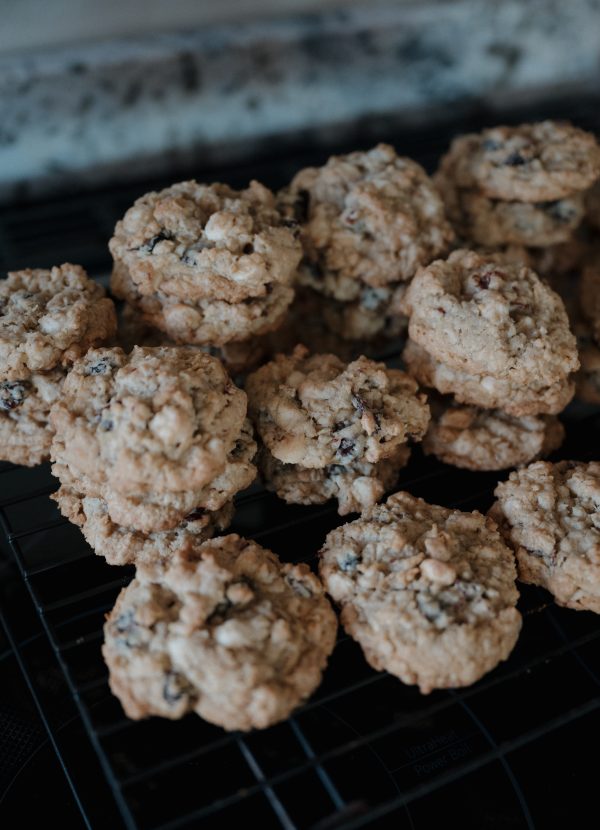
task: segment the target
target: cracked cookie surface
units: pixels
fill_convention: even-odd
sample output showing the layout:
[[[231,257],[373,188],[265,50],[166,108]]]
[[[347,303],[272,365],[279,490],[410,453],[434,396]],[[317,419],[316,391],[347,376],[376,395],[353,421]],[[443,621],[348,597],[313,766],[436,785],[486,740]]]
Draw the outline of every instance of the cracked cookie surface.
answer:
[[[32,373],[48,370],[60,365],[68,366],[91,347],[109,339],[116,333],[116,315],[113,302],[106,296],[103,287],[91,280],[80,266],[67,263],[51,269],[29,269],[10,273],[6,279],[0,281],[0,380],[24,380]]]
[[[446,251],[453,240],[453,232],[445,216],[443,204],[433,184],[421,166],[408,158],[398,157],[392,146],[381,144],[367,152],[356,152],[343,156],[333,156],[322,168],[307,168],[297,173],[289,186],[280,193],[280,205],[285,216],[299,223],[304,256],[299,272],[299,280],[320,292],[341,300],[356,299],[347,292],[356,292],[365,284],[375,287],[411,279],[419,266],[432,260]]]
[[[330,465],[319,469],[302,467],[296,464],[286,464],[276,459],[264,446],[260,451],[257,462],[261,474],[267,488],[273,491],[286,502],[292,504],[321,504],[331,499],[336,499],[338,503],[338,515],[345,515],[352,512],[361,512],[371,507],[393,488],[397,481],[401,470],[408,462],[410,455],[410,447],[401,445],[390,458],[373,463],[358,460],[347,465]]]
[[[51,422],[57,434],[53,447],[53,461],[69,468],[74,476],[85,477],[104,486],[110,492],[127,498],[149,494],[157,497],[184,494],[187,501],[180,514],[180,519],[199,504],[198,497],[205,487],[224,471],[228,456],[240,436],[246,413],[246,395],[233,384],[222,365],[217,359],[195,349],[161,347],[153,348],[136,348],[127,356],[120,348],[91,350],[74,365],[65,382],[61,399],[52,409]],[[131,523],[117,519],[122,525]]]
[[[258,433],[269,450],[280,461],[312,468],[320,468],[333,464],[347,464],[358,459],[373,463],[390,456],[411,438],[419,439],[425,431],[429,420],[429,411],[423,396],[419,395],[415,381],[403,372],[361,357],[347,365],[334,355],[310,355],[304,347],[297,347],[290,356],[280,355],[248,377],[246,388],[250,412]]]
[[[138,293],[143,296],[152,295],[159,291],[164,295],[186,301],[219,300],[236,303],[248,298],[265,296],[271,284],[290,285],[302,254],[293,229],[287,226],[277,209],[272,192],[254,180],[246,190],[236,191],[224,184],[202,184],[192,180],[175,184],[159,192],[151,192],[138,199],[117,224],[109,246],[114,259],[125,268]]]
[[[476,471],[499,470],[522,465],[549,454],[559,447],[564,438],[564,428],[557,418],[550,416],[526,416],[518,418],[507,414],[501,410],[489,410],[459,404],[450,400],[433,400],[429,399],[432,417],[428,431],[423,440],[423,449],[426,454],[432,454],[447,464]]]
[[[600,462],[589,463],[564,461],[555,464],[539,462],[512,473],[507,481],[499,484],[495,491],[497,500],[489,513],[498,524],[507,542],[515,551],[520,581],[539,585],[550,591],[560,605],[580,610],[590,610],[600,614]]]
[[[423,347],[432,357],[453,369],[471,374],[488,375],[516,383],[543,383],[548,385],[567,378],[579,366],[575,338],[570,330],[568,317],[562,299],[528,267],[514,263],[502,262],[465,250],[457,250],[446,260],[439,260],[420,270],[407,290],[403,305],[410,317],[409,334],[412,340]]]
[[[52,406],[60,397],[67,371],[60,367],[44,372],[33,372],[26,380],[0,381],[0,459],[27,466],[34,466],[49,459],[53,433],[49,423],[49,413]]]
[[[158,582],[135,580],[122,591],[106,623],[103,653],[110,672],[110,685],[129,717],[137,719],[155,714],[175,720],[192,711],[228,730],[263,728],[284,719],[317,688],[336,639],[337,619],[320,582],[306,565],[281,564],[275,554],[234,534],[209,541],[177,555]]]
[[[467,513],[431,505],[402,491],[389,497],[386,503],[365,512],[361,518],[329,533],[321,553],[320,574],[327,591],[341,607],[341,622],[348,633],[360,644],[369,663],[377,670],[387,670],[409,684],[417,684],[424,694],[434,689],[469,685],[507,658],[514,646],[522,623],[517,608],[516,572],[513,556],[502,540],[494,523],[477,512]]]
[[[486,129],[479,133],[460,136],[453,141],[449,151],[441,160],[440,169],[451,176],[460,187],[477,189],[488,197],[511,201],[537,202],[561,199],[576,191],[586,190],[600,176],[600,148],[593,135],[564,122],[544,121],[515,127],[501,126]]]

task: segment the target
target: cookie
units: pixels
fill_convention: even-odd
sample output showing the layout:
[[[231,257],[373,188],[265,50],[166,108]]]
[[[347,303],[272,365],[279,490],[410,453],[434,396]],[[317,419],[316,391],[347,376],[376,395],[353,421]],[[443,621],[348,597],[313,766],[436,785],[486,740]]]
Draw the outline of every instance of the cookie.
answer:
[[[586,191],[600,174],[600,148],[594,136],[564,122],[545,121],[514,126],[502,126],[486,129],[479,133],[460,136],[453,141],[449,151],[440,161],[440,170],[461,188],[477,190],[489,198],[511,201],[540,202],[563,199],[578,191]]]
[[[236,535],[228,535],[179,552],[159,582],[134,580],[120,595],[106,623],[103,653],[110,672],[109,684],[129,717],[137,719],[153,715],[176,719],[191,711],[228,730],[264,728],[284,719],[317,688],[336,639],[337,619],[320,583],[306,565],[282,564],[273,553]]]
[[[240,436],[246,412],[246,395],[234,385],[219,360],[197,350],[182,348],[136,348],[127,356],[120,348],[91,350],[75,364],[64,385],[62,398],[52,409],[50,418],[57,435],[52,450],[53,461],[70,468],[75,476],[88,478],[114,493],[130,498],[138,496],[171,497],[182,493],[186,498],[179,520],[200,503],[199,498],[205,487],[225,470],[228,456]],[[133,516],[129,521],[120,516],[117,523],[136,527]]]
[[[497,500],[489,513],[498,523],[507,542],[515,550],[519,579],[524,582],[539,585],[550,591],[558,604],[578,610],[590,610],[600,614],[600,462],[587,463],[563,461],[556,464],[540,461],[510,474],[508,481],[499,484],[495,491]]]
[[[558,244],[569,240],[573,232],[580,224],[585,214],[584,199],[580,192],[558,200],[543,202],[522,202],[494,200],[476,191],[457,189],[440,175],[435,181],[444,199],[448,214],[458,234],[465,239],[480,245],[491,246],[512,244],[530,246],[542,246]]]
[[[61,514],[80,527],[85,538],[96,554],[104,557],[109,564],[119,566],[135,564],[137,578],[158,579],[179,550],[195,547],[228,527],[234,516],[233,503],[229,502],[215,512],[198,509],[184,518],[182,522],[172,529],[160,532],[143,533],[133,528],[119,525],[112,521],[106,503],[103,499],[90,497],[63,485],[52,497],[58,504]]]
[[[0,381],[0,459],[27,466],[34,466],[49,459],[53,433],[48,421],[51,406],[61,395],[66,373],[65,369],[59,367],[45,372],[33,372],[26,380]]]
[[[287,218],[299,223],[304,259],[299,270],[299,280],[320,292],[341,300],[356,299],[347,295],[348,290],[359,290],[362,285],[378,287],[411,279],[419,266],[429,262],[445,252],[453,239],[453,232],[445,216],[443,204],[433,184],[421,166],[408,158],[398,157],[392,146],[381,144],[367,152],[356,152],[343,156],[333,156],[323,167],[302,169],[280,195],[280,206]]]
[[[329,533],[321,553],[320,573],[327,592],[341,607],[341,621],[347,633],[360,643],[368,663],[377,670],[386,670],[408,684],[417,684],[422,692],[470,685],[507,658],[515,645],[521,626],[521,616],[515,608],[518,596],[515,584],[516,573],[513,556],[502,540],[494,523],[477,512],[467,513],[431,505],[402,491],[389,497],[386,504],[373,507],[360,518]]]
[[[263,446],[256,461],[266,487],[289,504],[322,504],[334,498],[338,503],[338,514],[343,516],[353,512],[361,512],[371,507],[393,488],[398,479],[400,470],[409,462],[410,450],[408,446],[400,446],[392,456],[374,463],[358,460],[346,465],[330,465],[319,469],[284,463],[278,460]]]
[[[429,353],[409,339],[403,352],[402,357],[408,372],[418,381],[419,385],[433,388],[442,394],[452,394],[458,402],[488,409],[501,409],[507,413],[516,417],[536,415],[555,415],[561,412],[573,398],[575,391],[574,376],[551,383],[533,381],[528,385],[513,383],[510,378],[499,379],[487,374],[471,374],[455,370],[433,359]]]
[[[106,297],[103,287],[88,278],[82,267],[68,263],[51,269],[30,269],[9,273],[7,279],[0,281],[0,380],[25,380],[31,373],[46,371],[57,366],[68,366],[90,348],[111,338],[116,333],[116,316],[113,302]]]
[[[402,283],[378,288],[364,287],[355,301],[343,302],[323,297],[321,313],[326,324],[330,330],[343,339],[363,341],[368,344],[378,338],[383,341],[404,337],[408,327],[408,319],[401,309],[401,305],[407,286]]]
[[[138,199],[117,224],[109,246],[115,262],[125,269],[137,292],[143,296],[152,296],[158,292],[177,300],[194,303],[206,300],[222,300],[233,305],[249,298],[264,297],[275,284],[290,286],[303,252],[294,231],[286,225],[276,208],[274,195],[265,187],[254,180],[244,191],[236,191],[224,184],[202,184],[192,180],[175,184],[159,192],[151,192]]]
[[[168,530],[175,527],[191,512],[201,509],[212,512],[218,511],[232,499],[234,495],[249,486],[256,476],[257,471],[253,462],[257,448],[250,422],[246,420],[237,439],[228,455],[223,470],[202,488],[190,488],[176,491],[120,492],[106,480],[98,481],[79,471],[73,472],[71,467],[56,460],[65,456],[64,443],[59,435],[55,436],[52,447],[54,461],[52,472],[66,488],[81,492],[90,497],[100,499],[105,503],[109,517],[114,523],[146,533]]]
[[[294,289],[287,285],[273,284],[264,296],[253,297],[234,303],[219,299],[203,299],[196,302],[186,299],[179,299],[165,294],[159,290],[149,295],[140,295],[125,268],[116,262],[111,278],[111,290],[113,294],[133,307],[146,325],[163,332],[174,342],[180,344],[222,346],[231,341],[240,341],[277,329],[294,297]]]
[[[248,377],[246,388],[250,413],[261,439],[272,454],[281,461],[310,468],[321,468],[334,464],[346,465],[357,460],[373,463],[389,457],[410,439],[419,439],[426,430],[429,419],[429,411],[423,396],[418,395],[416,383],[404,373],[362,357],[347,365],[334,355],[310,355],[304,347],[297,347],[290,356],[280,355]]]
[[[423,440],[423,449],[426,454],[434,455],[446,464],[475,471],[498,470],[524,465],[538,458],[548,455],[560,446],[564,438],[564,427],[555,416],[527,416],[518,418],[507,414],[501,410],[487,410],[459,404],[450,400],[435,400],[429,399],[432,417],[427,434]]]
[[[269,353],[267,335],[250,338],[244,341],[236,341],[227,343],[221,347],[204,346],[190,347],[200,349],[218,358],[224,365],[229,373],[233,375],[242,374],[255,368],[267,359]],[[118,340],[117,344],[126,352],[131,351],[135,345],[142,346],[173,346],[177,345],[162,332],[149,326],[135,309],[124,303],[119,316]]]
[[[467,250],[459,250],[452,253],[447,260],[438,260],[420,271],[407,289],[403,305],[410,317],[409,334],[412,340],[426,349],[433,358],[458,371],[491,376],[500,379],[510,379],[512,383],[542,383],[549,385],[565,379],[578,368],[576,344],[561,298],[530,269],[523,265],[502,263]]]

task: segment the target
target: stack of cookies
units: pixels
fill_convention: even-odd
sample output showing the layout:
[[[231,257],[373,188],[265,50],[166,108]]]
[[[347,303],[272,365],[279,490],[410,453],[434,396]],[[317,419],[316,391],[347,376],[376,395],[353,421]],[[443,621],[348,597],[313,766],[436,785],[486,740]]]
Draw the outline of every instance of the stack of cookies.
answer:
[[[52,445],[53,472],[62,484],[55,496],[62,513],[81,527],[91,546],[112,564],[136,563],[139,572],[158,573],[177,550],[198,544],[229,524],[233,513],[232,496],[250,484],[257,473],[252,461],[257,449],[246,414],[246,393],[235,387],[219,360],[198,350],[184,347],[135,348],[128,356],[119,348],[93,349],[75,363],[49,416],[56,433]]]
[[[90,347],[108,341],[116,333],[116,317],[114,305],[105,295],[103,288],[89,279],[81,266],[64,264],[49,270],[39,269],[14,272],[0,282],[0,458],[19,464],[33,466],[49,459],[52,433],[48,419],[51,406],[61,395],[66,375],[71,364]]]
[[[439,260],[420,270],[406,292],[404,308],[410,316],[409,338],[403,357],[409,371],[421,384],[449,397],[437,403],[425,449],[456,465],[478,469],[497,469],[528,461],[557,447],[564,435],[554,416],[568,404],[574,393],[573,374],[579,366],[576,344],[562,299],[528,267],[466,250],[457,250],[446,260]],[[495,412],[477,412],[472,407]],[[463,403],[472,408],[460,411]]]
[[[338,500],[340,515],[363,510],[377,502],[396,482],[400,468],[407,463],[410,452],[407,441],[421,439],[429,423],[429,410],[413,379],[403,372],[372,361],[362,356],[348,365],[333,354],[311,355],[300,345],[289,356],[279,355],[248,377],[246,389],[249,401],[249,411],[262,442],[258,462],[265,484],[290,504],[320,504],[333,497]]]
[[[422,167],[410,159],[398,157],[392,146],[381,144],[367,152],[356,152],[332,158],[322,167],[302,169],[279,195],[281,209],[287,219],[298,223],[304,254],[298,277],[299,283],[318,296],[321,313],[330,329],[345,339],[367,340],[380,335],[393,337],[405,331],[406,320],[399,307],[406,286],[419,267],[446,253],[454,237],[438,193]]]
[[[495,127],[476,134],[463,135],[454,140],[448,153],[442,159],[434,179],[444,200],[448,214],[459,236],[467,243],[493,248],[512,244],[537,247],[549,246],[569,241],[586,214],[585,194],[600,174],[600,149],[594,136],[566,123],[547,121],[513,127]]]
[[[236,191],[223,184],[202,184],[189,180],[158,192],[149,193],[138,199],[117,224],[109,246],[115,263],[110,287],[116,296],[124,300],[142,323],[178,344],[191,344],[209,347],[224,347],[228,344],[246,341],[280,326],[294,295],[293,282],[301,255],[301,247],[296,237],[296,230],[286,223],[276,208],[274,196],[267,188],[254,180],[246,190]]]

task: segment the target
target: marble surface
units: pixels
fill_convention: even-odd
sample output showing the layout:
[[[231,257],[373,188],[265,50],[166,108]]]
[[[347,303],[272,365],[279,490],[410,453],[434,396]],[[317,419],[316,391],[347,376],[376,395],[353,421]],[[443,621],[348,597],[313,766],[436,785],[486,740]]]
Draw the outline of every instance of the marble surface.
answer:
[[[306,15],[244,24],[205,27],[201,30],[122,39],[0,56],[0,199],[7,200],[55,189],[78,188],[102,180],[153,174],[195,159],[223,161],[244,157],[293,134],[333,136],[360,120],[376,117],[425,115],[477,97],[493,101],[503,96],[533,94],[558,86],[568,88],[597,83],[600,70],[600,2],[596,0],[545,0],[490,2],[486,0],[458,0],[454,2],[417,2]]]

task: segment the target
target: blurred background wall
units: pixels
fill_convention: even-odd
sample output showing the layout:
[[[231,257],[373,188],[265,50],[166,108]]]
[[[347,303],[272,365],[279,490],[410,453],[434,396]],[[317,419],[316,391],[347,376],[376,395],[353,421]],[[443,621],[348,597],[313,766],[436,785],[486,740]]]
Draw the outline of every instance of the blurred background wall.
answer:
[[[140,0],[3,0],[0,30],[0,200],[23,200],[44,192],[80,189],[97,183],[146,176],[186,167],[201,158],[203,165],[269,154],[290,143],[329,142],[353,129],[376,138],[380,119],[398,119],[404,122],[441,120],[458,110],[481,106],[499,109],[515,100],[600,89],[600,0],[497,0],[402,0],[396,3],[355,0],[221,0],[211,2]]]

